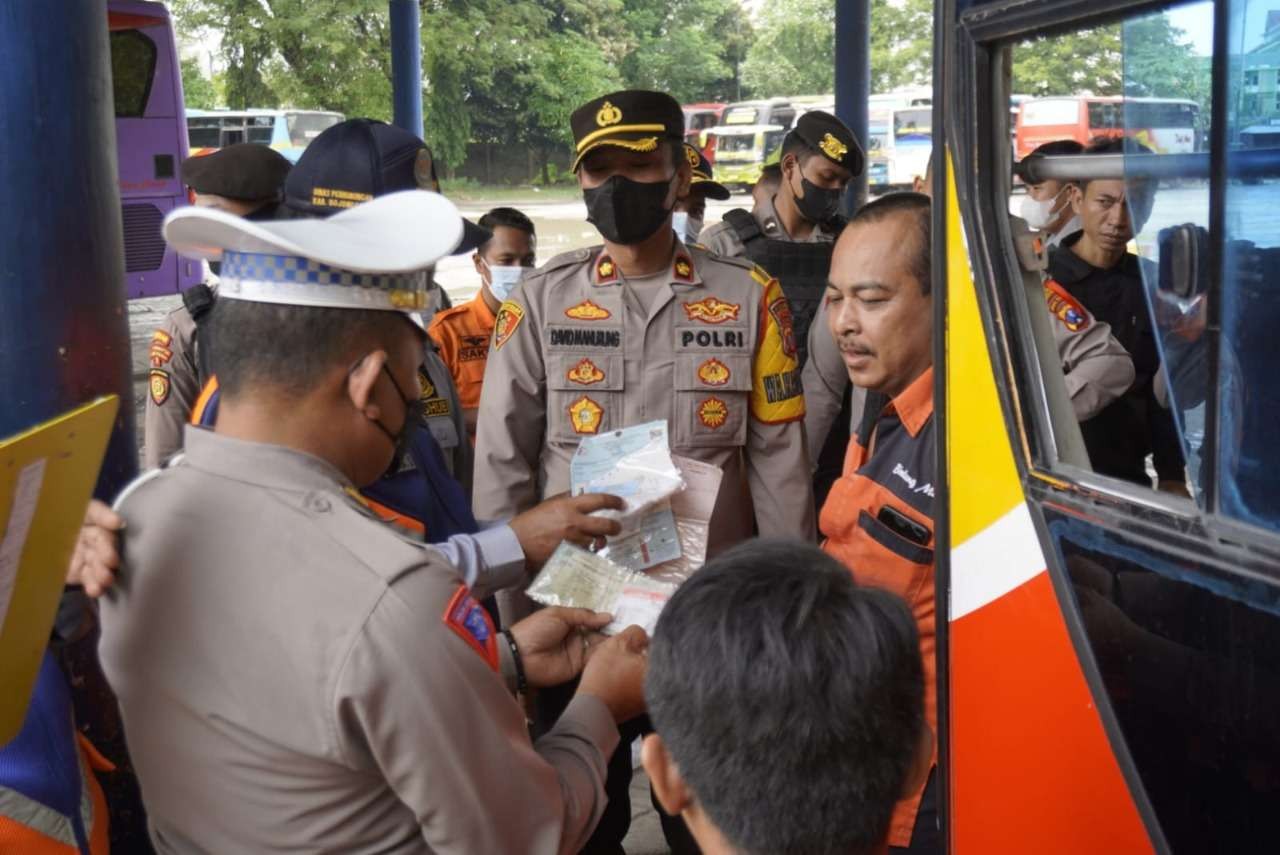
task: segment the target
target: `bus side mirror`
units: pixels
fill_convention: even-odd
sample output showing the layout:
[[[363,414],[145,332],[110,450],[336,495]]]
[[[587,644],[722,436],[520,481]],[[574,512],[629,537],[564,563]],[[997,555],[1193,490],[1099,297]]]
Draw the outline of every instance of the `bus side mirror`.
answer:
[[[1208,272],[1208,232],[1205,228],[1189,223],[1162,229],[1158,236],[1159,258],[1159,269],[1158,288],[1182,300],[1190,299],[1207,290],[1209,281]]]

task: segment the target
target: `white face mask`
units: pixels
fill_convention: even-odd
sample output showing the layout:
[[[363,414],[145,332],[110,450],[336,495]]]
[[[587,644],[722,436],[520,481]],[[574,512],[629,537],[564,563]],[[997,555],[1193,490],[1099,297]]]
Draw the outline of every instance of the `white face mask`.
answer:
[[[490,265],[485,261],[485,265],[489,272],[489,288],[494,297],[500,302],[506,301],[512,291],[522,278],[528,268],[517,266]]]
[[[1042,200],[1035,200],[1029,193],[1024,196],[1020,204],[1020,214],[1031,229],[1036,230],[1044,229],[1055,219],[1055,206],[1062,193],[1067,190],[1069,185],[1064,185],[1056,195],[1048,199]]]
[[[672,217],[672,227],[679,239],[687,243],[696,241],[704,225],[703,220],[690,217],[688,211],[674,211]]]

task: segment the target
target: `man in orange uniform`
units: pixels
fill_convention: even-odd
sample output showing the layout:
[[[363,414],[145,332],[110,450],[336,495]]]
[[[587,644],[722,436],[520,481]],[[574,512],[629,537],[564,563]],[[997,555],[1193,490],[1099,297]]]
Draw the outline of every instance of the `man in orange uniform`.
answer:
[[[930,279],[930,200],[920,193],[900,193],[882,197],[861,209],[840,235],[834,251],[827,291],[827,323],[853,384],[868,391],[863,417],[849,445],[842,476],[835,482],[819,516],[825,551],[841,560],[859,584],[887,589],[907,600],[917,623],[925,678],[925,717],[937,734],[935,593],[933,520],[936,477],[932,355],[933,330]],[[894,852],[939,853],[944,851],[937,823],[936,770],[894,809],[889,841]]]
[[[498,207],[489,211],[479,221],[493,236],[473,254],[473,262],[481,280],[480,291],[469,302],[436,314],[428,330],[453,378],[470,439],[474,444],[477,415],[490,341],[498,309],[516,285],[536,265],[536,236],[533,223],[526,215],[512,208]]]

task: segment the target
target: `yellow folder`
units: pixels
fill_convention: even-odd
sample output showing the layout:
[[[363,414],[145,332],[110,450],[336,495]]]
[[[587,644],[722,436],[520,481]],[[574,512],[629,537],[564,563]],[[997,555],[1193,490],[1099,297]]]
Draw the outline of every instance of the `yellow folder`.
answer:
[[[0,746],[12,740],[21,728],[41,659],[49,637],[70,558],[103,458],[119,403],[116,395],[99,399],[0,442]]]

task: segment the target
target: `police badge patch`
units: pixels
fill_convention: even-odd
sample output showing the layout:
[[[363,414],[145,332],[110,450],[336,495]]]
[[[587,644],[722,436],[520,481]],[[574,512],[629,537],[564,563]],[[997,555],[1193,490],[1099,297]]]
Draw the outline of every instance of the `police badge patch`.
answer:
[[[171,387],[168,372],[162,369],[152,368],[149,375],[149,387],[151,399],[156,406],[162,406],[168,399]]]
[[[704,426],[713,429],[718,429],[726,423],[728,416],[728,408],[724,401],[718,398],[712,397],[701,402],[698,413],[699,419]]]
[[[509,339],[521,323],[525,314],[524,310],[518,303],[508,300],[503,303],[500,308],[495,320],[493,344],[495,350],[499,350]]]
[[[483,659],[495,673],[499,670],[499,659],[494,627],[488,614],[483,608],[470,594],[466,586],[460,586],[449,602],[443,616],[443,622]]]
[[[579,434],[597,434],[600,428],[603,414],[603,408],[589,397],[583,396],[569,407],[568,411],[574,431]]]

